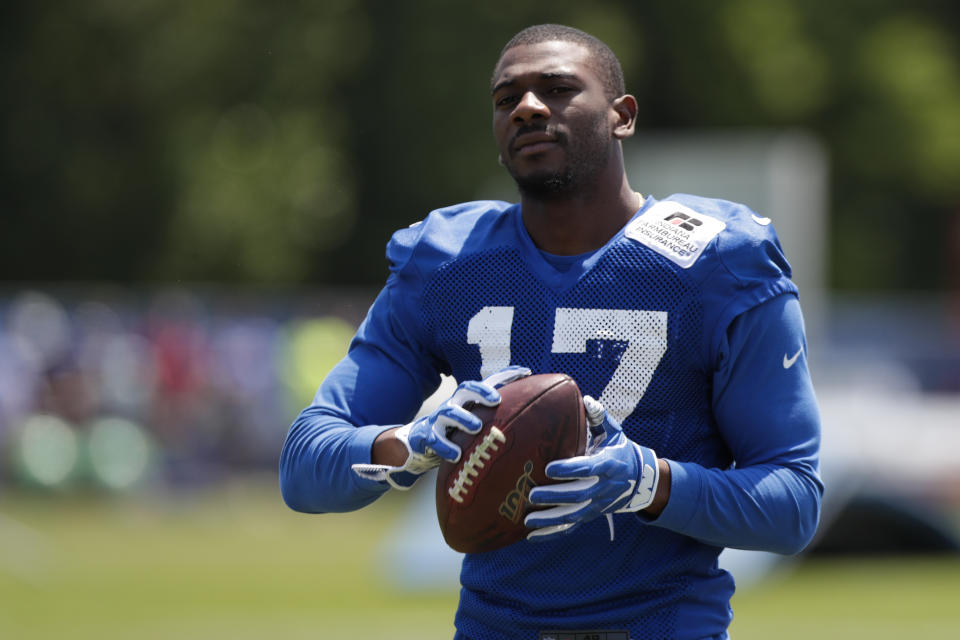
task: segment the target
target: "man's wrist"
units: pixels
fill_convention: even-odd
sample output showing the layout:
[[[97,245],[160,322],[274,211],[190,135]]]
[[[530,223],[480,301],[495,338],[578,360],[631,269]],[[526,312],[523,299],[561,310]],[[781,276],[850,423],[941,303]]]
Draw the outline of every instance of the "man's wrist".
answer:
[[[399,427],[395,427],[384,431],[379,434],[374,441],[371,448],[371,464],[377,464],[398,467],[402,467],[406,462],[409,455],[409,452],[405,444],[395,437],[395,433]]]

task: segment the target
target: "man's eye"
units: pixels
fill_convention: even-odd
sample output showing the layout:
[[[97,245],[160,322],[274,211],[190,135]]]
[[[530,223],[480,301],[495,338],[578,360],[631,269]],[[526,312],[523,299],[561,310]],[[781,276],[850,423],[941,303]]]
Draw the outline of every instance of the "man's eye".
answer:
[[[554,94],[559,94],[574,91],[574,87],[560,85],[560,86],[551,87],[548,92]]]
[[[500,106],[507,106],[516,102],[516,95],[507,95],[499,98],[495,101],[495,105],[499,107]]]

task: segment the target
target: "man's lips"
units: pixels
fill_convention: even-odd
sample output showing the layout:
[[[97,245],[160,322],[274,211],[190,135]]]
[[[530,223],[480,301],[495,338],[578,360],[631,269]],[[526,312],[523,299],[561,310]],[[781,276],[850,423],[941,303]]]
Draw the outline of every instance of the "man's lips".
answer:
[[[529,155],[544,152],[558,143],[557,138],[543,131],[538,132],[524,133],[515,137],[512,146],[514,154],[518,154]]]

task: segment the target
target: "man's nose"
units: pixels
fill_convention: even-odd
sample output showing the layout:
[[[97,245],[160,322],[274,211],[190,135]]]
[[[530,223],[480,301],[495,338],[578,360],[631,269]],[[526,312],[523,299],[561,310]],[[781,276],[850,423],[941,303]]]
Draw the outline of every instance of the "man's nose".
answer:
[[[542,118],[548,118],[550,114],[549,108],[543,103],[533,91],[527,91],[521,98],[515,107],[513,117],[515,122],[526,122],[533,119]]]

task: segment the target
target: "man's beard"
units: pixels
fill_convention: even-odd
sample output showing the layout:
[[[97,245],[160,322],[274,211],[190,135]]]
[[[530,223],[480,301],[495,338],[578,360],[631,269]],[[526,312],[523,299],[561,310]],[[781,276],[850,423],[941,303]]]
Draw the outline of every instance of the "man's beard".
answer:
[[[559,171],[549,172],[540,172],[523,176],[519,176],[510,171],[522,196],[538,200],[544,200],[563,199],[578,190],[581,180],[577,180],[570,166],[568,166]]]
[[[609,139],[603,139],[607,133],[604,128],[605,119],[601,116],[595,121],[592,134],[578,136],[579,143],[571,147],[568,136],[557,133],[557,141],[567,154],[568,161],[566,165],[558,169],[550,171],[539,171],[519,176],[509,162],[506,167],[522,196],[537,200],[554,200],[565,199],[575,194],[590,190],[594,177],[604,169],[609,161]]]

